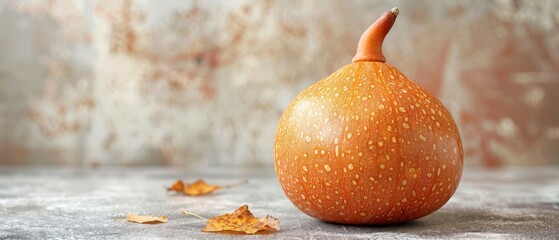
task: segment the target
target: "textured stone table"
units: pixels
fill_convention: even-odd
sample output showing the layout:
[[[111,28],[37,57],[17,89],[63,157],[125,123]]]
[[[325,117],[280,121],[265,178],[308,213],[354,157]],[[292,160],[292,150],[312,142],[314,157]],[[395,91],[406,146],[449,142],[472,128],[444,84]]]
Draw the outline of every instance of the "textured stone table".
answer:
[[[280,219],[282,231],[265,236],[266,238],[305,239],[338,239],[383,238],[405,239],[426,238],[447,239],[451,238],[484,239],[502,238],[559,239],[559,167],[515,169],[492,171],[473,169],[466,169],[460,186],[453,198],[442,209],[427,217],[402,225],[380,227],[368,226],[344,226],[317,221],[299,212],[282,193],[272,169],[212,169],[199,171],[164,168],[79,169],[26,167],[1,167],[0,168],[0,239],[88,238],[103,239],[109,238],[140,239],[174,238],[195,239],[236,238],[260,238],[264,236],[245,236],[203,233],[199,230],[205,225],[205,221],[181,214],[183,208],[206,217],[211,217],[231,212],[243,204],[248,204],[255,215],[261,217],[268,213]],[[164,188],[178,178],[193,180],[202,177],[211,183],[228,184],[249,178],[249,183],[240,187],[225,189],[206,197],[187,197],[165,192]],[[123,217],[129,212],[169,216],[169,223],[155,225],[143,225],[126,222]]]

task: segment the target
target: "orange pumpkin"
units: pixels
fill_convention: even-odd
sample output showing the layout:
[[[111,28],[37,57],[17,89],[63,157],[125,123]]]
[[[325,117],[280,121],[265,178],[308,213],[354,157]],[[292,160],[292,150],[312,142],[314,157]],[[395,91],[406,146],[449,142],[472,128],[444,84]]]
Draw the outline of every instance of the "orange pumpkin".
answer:
[[[301,211],[320,220],[346,224],[387,224],[405,222],[428,215],[443,206],[454,193],[460,180],[463,163],[463,151],[460,136],[454,120],[442,103],[428,91],[410,80],[396,68],[386,63],[381,51],[383,40],[395,21],[399,9],[395,8],[381,16],[361,37],[353,62],[343,67],[331,75],[309,87],[297,96],[282,115],[276,135],[274,151],[275,168],[280,183],[287,196]]]

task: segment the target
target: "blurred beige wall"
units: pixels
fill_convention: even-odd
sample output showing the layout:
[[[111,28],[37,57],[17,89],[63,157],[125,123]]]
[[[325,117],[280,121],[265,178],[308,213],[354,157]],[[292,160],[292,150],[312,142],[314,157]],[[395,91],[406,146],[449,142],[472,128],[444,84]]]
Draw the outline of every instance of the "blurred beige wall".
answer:
[[[350,62],[360,35],[381,13],[395,6],[400,7],[399,19],[386,41],[384,48],[388,63],[397,67],[409,77],[436,94],[451,111],[460,128],[465,146],[466,164],[489,166],[559,164],[559,1],[410,1],[164,1],[75,1],[9,0],[0,2],[0,164],[113,165],[272,165],[272,148],[277,122],[284,108],[301,90]]]

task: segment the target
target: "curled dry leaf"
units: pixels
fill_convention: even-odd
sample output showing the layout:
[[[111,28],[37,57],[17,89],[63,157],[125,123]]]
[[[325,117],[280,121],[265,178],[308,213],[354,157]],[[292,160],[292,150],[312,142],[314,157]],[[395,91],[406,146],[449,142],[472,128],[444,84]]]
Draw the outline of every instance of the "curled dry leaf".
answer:
[[[247,205],[243,205],[232,213],[223,215],[209,219],[207,225],[201,230],[204,232],[226,232],[231,231],[240,233],[253,234],[266,231],[275,231],[280,230],[279,224],[279,220],[269,215],[261,219],[256,218],[249,210]],[[185,211],[184,213],[199,217],[198,215]]]
[[[216,185],[212,185],[205,182],[205,181],[201,179],[191,184],[186,184],[184,187],[183,192],[185,195],[192,196],[200,196],[209,194],[221,188],[220,186]]]
[[[209,194],[221,188],[220,186],[216,185],[212,185],[205,182],[204,180],[200,179],[193,183],[189,184],[184,184],[182,180],[178,180],[169,188],[166,190],[169,191],[181,192],[184,194],[190,196],[200,196]]]
[[[184,188],[184,184],[183,181],[179,180],[177,180],[171,187],[166,190],[169,191],[182,192]]]
[[[163,223],[167,222],[168,219],[167,216],[156,217],[147,215],[142,215],[144,216],[133,214],[127,214],[126,218],[127,220],[128,221],[143,224],[156,224]]]
[[[209,194],[219,189],[233,187],[247,182],[246,180],[236,184],[224,186],[214,185],[209,184],[203,180],[200,179],[190,184],[185,184],[182,180],[177,180],[171,187],[166,190],[170,191],[181,192],[186,195],[191,196],[200,196]]]

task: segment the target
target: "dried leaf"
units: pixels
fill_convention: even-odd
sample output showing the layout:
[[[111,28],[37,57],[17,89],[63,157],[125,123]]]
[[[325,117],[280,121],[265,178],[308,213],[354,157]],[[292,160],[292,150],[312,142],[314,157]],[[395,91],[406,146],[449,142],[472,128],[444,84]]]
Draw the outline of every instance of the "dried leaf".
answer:
[[[253,234],[264,231],[271,231],[280,230],[279,224],[279,220],[269,215],[261,219],[256,218],[249,210],[247,205],[243,205],[232,213],[223,215],[209,219],[207,225],[201,231],[208,232],[225,232],[230,231],[249,234]],[[184,213],[192,214],[188,212]]]
[[[205,182],[205,181],[201,179],[191,184],[186,184],[184,187],[183,192],[185,195],[192,196],[197,196],[206,195],[211,193],[221,188],[220,186],[216,185],[211,185]]]
[[[184,184],[183,181],[179,180],[177,180],[171,187],[166,190],[169,191],[182,192],[184,188]]]
[[[166,190],[169,191],[181,192],[185,195],[192,196],[200,196],[209,194],[217,190],[227,188],[235,187],[244,184],[248,182],[247,180],[242,181],[234,184],[221,186],[208,184],[208,183],[201,179],[197,180],[197,181],[190,184],[185,184],[182,180],[178,180],[169,188]]]
[[[156,217],[147,215],[139,216],[141,215],[131,214],[127,214],[126,218],[127,220],[128,221],[143,224],[156,224],[163,223],[167,222],[168,219],[167,216]]]

